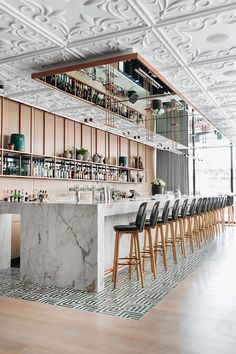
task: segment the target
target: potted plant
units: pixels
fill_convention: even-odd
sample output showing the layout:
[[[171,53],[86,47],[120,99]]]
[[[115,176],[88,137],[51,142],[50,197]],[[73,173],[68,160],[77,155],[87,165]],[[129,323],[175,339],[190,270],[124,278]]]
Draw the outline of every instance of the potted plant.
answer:
[[[162,179],[158,178],[152,181],[152,195],[159,194],[163,194],[165,183]]]
[[[90,154],[88,149],[86,148],[81,148],[79,149],[78,149],[76,153],[77,157],[78,160],[82,160],[82,159],[86,161],[88,161],[90,157]]]
[[[97,162],[102,163],[103,163],[103,160],[104,156],[102,154],[98,154],[99,161]]]
[[[93,162],[98,163],[100,158],[99,159],[99,154],[97,153],[96,152],[93,156]]]

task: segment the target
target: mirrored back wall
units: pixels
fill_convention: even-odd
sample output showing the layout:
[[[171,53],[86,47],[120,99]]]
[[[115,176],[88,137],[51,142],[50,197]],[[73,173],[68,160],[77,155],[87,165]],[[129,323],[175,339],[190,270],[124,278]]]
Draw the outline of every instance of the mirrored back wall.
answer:
[[[0,118],[1,178],[2,189],[23,188],[28,186],[32,190],[36,185],[38,189],[46,189],[55,193],[65,192],[76,183],[84,184],[88,182],[92,184],[103,183],[115,184],[119,188],[123,190],[132,189],[131,185],[135,182],[135,189],[150,193],[150,182],[154,177],[155,149],[135,141],[106,132],[61,116],[50,113],[0,96]],[[36,176],[32,169],[38,165],[44,168],[44,173],[49,173],[56,168],[63,166],[63,171],[69,170],[68,166],[72,166],[76,159],[77,167],[82,165],[86,173],[86,179],[74,178],[70,175],[54,178],[56,176]],[[103,179],[105,173],[110,174],[110,178],[118,178],[118,173],[131,180],[98,180],[90,181],[87,176],[91,165],[95,166],[93,173],[98,172]],[[12,150],[11,139],[12,134],[22,134],[24,138],[24,147],[23,151]],[[80,149],[88,150],[89,154],[88,161],[77,161],[77,154]],[[126,166],[121,169],[119,157],[126,157]],[[138,158],[142,161],[142,166],[137,166]],[[137,180],[137,175],[141,176],[143,181]],[[98,156],[102,158],[101,162],[97,161]]]

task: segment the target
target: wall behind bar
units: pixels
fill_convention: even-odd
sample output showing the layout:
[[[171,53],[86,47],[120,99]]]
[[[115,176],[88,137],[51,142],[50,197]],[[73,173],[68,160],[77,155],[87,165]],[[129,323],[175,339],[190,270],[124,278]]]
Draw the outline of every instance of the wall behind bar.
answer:
[[[118,164],[119,155],[124,155],[128,156],[129,166],[134,167],[134,156],[141,156],[146,173],[146,178],[145,183],[139,184],[135,184],[135,189],[146,194],[150,194],[151,188],[150,184],[154,177],[155,171],[155,149],[145,145],[80,123],[18,102],[6,98],[0,97],[0,143],[2,148],[7,148],[12,133],[23,133],[25,136],[25,151],[41,155],[60,156],[66,150],[72,150],[75,148],[85,147],[89,149],[92,154],[96,152],[100,153],[107,157],[112,164]],[[52,180],[27,178],[5,177],[1,177],[0,199],[3,197],[3,191],[7,189],[23,189],[30,193],[35,189],[39,189],[47,190],[50,195],[61,193],[67,193],[69,188],[77,183],[84,184],[90,183],[94,184],[102,182],[94,182],[70,180]],[[134,188],[131,184],[115,184],[121,190],[128,190]]]
[[[165,191],[173,191],[178,188],[179,188],[182,194],[189,195],[189,183],[188,162],[188,158],[184,157],[184,156],[165,151],[157,150],[157,178],[161,178],[166,182]]]

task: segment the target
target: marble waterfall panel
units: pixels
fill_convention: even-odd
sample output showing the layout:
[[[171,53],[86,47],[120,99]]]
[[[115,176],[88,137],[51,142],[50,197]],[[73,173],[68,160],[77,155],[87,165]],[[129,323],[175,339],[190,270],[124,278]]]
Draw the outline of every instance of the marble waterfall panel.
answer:
[[[0,214],[0,269],[6,268],[10,267],[11,257],[11,215],[7,214]]]
[[[21,279],[47,286],[54,285],[61,287],[66,287],[95,292],[99,291],[102,284],[99,285],[97,279],[99,279],[98,272],[97,231],[97,205],[91,205],[51,204],[35,204],[34,206],[30,205],[25,205],[22,212],[22,237],[21,260]]]

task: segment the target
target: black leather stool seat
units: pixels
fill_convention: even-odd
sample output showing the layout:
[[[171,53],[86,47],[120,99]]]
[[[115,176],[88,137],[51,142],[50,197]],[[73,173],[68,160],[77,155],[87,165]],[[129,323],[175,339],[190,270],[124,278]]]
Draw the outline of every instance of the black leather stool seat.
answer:
[[[165,224],[165,222],[163,222],[162,218],[157,220],[157,224]]]
[[[143,230],[139,230],[135,224],[134,222],[134,224],[124,225],[118,225],[114,226],[114,230],[117,231],[128,232],[137,231],[141,231]]]
[[[151,219],[148,219],[145,221],[144,228],[147,227],[151,227],[152,226],[150,220]],[[130,222],[129,226],[130,225],[131,226],[135,226],[135,223],[134,222]]]

